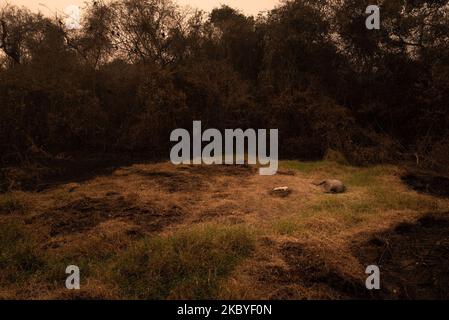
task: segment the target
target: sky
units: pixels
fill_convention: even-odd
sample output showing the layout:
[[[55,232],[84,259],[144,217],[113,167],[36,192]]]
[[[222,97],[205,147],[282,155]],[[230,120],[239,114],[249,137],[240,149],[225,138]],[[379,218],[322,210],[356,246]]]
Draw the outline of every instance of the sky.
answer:
[[[257,15],[260,11],[264,11],[272,9],[279,3],[279,0],[173,0],[182,6],[186,5],[208,11],[223,4],[226,4],[232,7],[240,10],[247,15]],[[82,6],[85,0],[0,0],[0,4],[7,2],[14,5],[25,6],[34,11],[40,10],[44,14],[49,14],[58,11],[63,12],[65,8],[71,5],[75,5]]]

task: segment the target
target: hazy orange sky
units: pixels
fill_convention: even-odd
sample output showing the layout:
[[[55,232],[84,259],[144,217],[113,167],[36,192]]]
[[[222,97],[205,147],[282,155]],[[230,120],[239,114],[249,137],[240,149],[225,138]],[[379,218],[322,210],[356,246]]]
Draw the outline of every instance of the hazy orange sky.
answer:
[[[187,5],[209,11],[213,8],[219,6],[222,4],[226,4],[232,7],[237,8],[247,14],[256,15],[258,12],[274,8],[279,2],[279,0],[174,0],[181,5]],[[21,6],[23,5],[33,10],[39,10],[43,13],[50,13],[50,11],[39,4],[43,4],[54,12],[57,10],[62,11],[68,6],[72,4],[81,6],[86,0],[6,0],[0,0],[0,3],[8,3]]]

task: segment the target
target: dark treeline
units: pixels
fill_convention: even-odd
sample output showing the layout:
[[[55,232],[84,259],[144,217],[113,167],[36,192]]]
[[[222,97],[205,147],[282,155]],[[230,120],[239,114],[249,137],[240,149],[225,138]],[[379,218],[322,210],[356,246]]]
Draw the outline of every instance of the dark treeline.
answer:
[[[109,2],[95,1],[83,9],[82,29],[68,30],[58,16],[50,18],[12,6],[4,6],[0,12],[0,150],[2,166],[9,166],[38,157],[56,157],[62,153],[115,152],[140,152],[152,157],[169,157],[170,131],[180,127],[191,128],[192,120],[201,120],[207,128],[279,128],[282,158],[321,159],[329,150],[337,151],[352,163],[361,164],[403,160],[416,160],[422,165],[439,169],[449,168],[449,1],[379,0],[381,11],[381,30],[367,30],[365,9],[373,1],[347,0],[335,1],[301,0],[283,2],[278,8],[257,17],[249,17],[225,5],[209,13],[182,10],[169,0],[124,0]]]

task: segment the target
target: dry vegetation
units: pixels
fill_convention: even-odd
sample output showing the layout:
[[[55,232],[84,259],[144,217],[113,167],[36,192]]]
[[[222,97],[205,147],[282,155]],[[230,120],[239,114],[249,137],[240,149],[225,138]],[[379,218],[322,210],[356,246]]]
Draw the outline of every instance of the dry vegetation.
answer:
[[[391,165],[358,168],[326,161],[309,163],[284,161],[279,174],[273,177],[259,176],[255,168],[244,166],[174,166],[167,163],[130,165],[118,168],[111,174],[101,175],[81,183],[68,183],[51,187],[38,192],[9,192],[0,195],[0,298],[62,299],[81,298],[118,299],[195,299],[200,298],[255,299],[369,298],[447,298],[449,242],[448,222],[449,200],[419,193],[407,187],[401,180],[403,170]],[[373,263],[380,264],[382,272],[383,286],[382,291],[371,294],[364,288],[365,267]],[[323,177],[332,177],[343,180],[348,185],[348,193],[337,195],[325,194],[310,182]],[[71,263],[81,268],[81,291],[65,290],[65,267]],[[293,193],[283,198],[270,195],[270,190],[277,186],[289,186]]]
[[[365,29],[367,0],[286,0],[274,9],[254,17],[224,5],[209,12],[183,9],[171,0],[98,0],[86,2],[79,31],[66,27],[59,16],[47,17],[13,5],[0,4],[0,298],[192,299],[196,298],[253,299],[352,298],[449,298],[449,230],[449,178],[409,172],[400,165],[413,161],[420,170],[433,170],[449,176],[449,0],[429,1],[379,0],[382,26],[378,31]],[[232,128],[278,128],[280,159],[327,160],[320,162],[283,161],[280,173],[272,177],[259,177],[256,168],[244,166],[173,166],[167,163],[132,163],[167,159],[172,130],[191,127],[193,120],[220,131]],[[382,266],[382,290],[371,294],[364,287],[366,265],[374,263]],[[343,180],[349,191],[337,195],[325,194],[310,182],[331,178]],[[64,286],[66,266],[73,264],[81,268],[81,291],[67,291]],[[291,188],[285,193],[271,193],[274,186]]]

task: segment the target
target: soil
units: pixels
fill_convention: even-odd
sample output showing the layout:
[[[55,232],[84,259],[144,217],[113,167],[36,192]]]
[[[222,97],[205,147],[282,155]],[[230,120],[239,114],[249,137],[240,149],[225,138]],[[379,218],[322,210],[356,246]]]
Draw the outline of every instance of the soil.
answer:
[[[121,218],[132,220],[149,231],[158,231],[169,225],[181,222],[184,215],[181,208],[174,206],[167,208],[163,208],[153,204],[138,205],[133,199],[128,199],[122,196],[114,196],[116,197],[96,198],[84,197],[68,204],[43,213],[27,220],[27,224],[36,224],[50,227],[49,236],[55,236],[65,234],[84,232],[93,228],[99,224],[110,219]]]
[[[21,219],[40,236],[46,250],[56,243],[64,243],[58,248],[63,252],[72,240],[76,244],[89,235],[98,234],[115,226],[120,229],[110,237],[126,236],[124,243],[148,234],[170,232],[176,228],[203,222],[246,224],[263,227],[279,217],[288,218],[286,208],[300,212],[303,205],[321,193],[310,188],[310,180],[287,173],[272,177],[259,177],[256,168],[245,166],[173,166],[169,163],[137,164],[116,169],[112,166],[98,171],[95,166],[84,167],[86,171],[64,169],[57,179],[41,179],[35,190],[44,192],[31,193],[28,202],[37,204],[25,213],[8,214],[4,219]],[[353,225],[326,233],[325,226],[340,222],[338,215],[327,217],[314,216],[306,226],[313,228],[303,238],[285,235],[270,235],[263,241],[261,255],[248,262],[249,289],[261,285],[260,297],[274,299],[449,299],[449,212],[427,213],[433,206],[418,212],[390,212],[394,219],[380,225],[378,220],[362,225]],[[417,191],[449,198],[449,179],[425,173],[409,173],[401,179]],[[381,274],[381,290],[366,290],[364,269],[371,264],[379,266]],[[294,196],[271,193],[273,186],[290,186]],[[395,177],[399,189],[403,191],[404,185]],[[347,193],[348,199],[355,194]],[[447,200],[433,198],[443,202]]]
[[[22,165],[24,166],[0,168],[0,192],[4,192],[10,189],[28,191],[43,191],[70,182],[74,183],[87,181],[98,176],[109,175],[119,167],[143,162],[142,158],[134,155],[129,157],[115,154],[105,154],[95,155],[88,156],[76,155],[60,158],[55,158],[35,159],[30,166]]]
[[[293,242],[288,242],[282,245],[281,250],[282,256],[287,266],[286,268],[276,266],[267,268],[261,274],[260,280],[285,286],[296,284],[307,289],[317,290],[322,289],[321,292],[326,292],[326,296],[320,298],[357,299],[368,299],[372,297],[373,293],[367,290],[362,279],[357,279],[350,275],[346,274],[341,270],[328,258],[332,258],[331,253],[325,256],[312,248],[304,244]],[[277,294],[273,299],[288,299],[289,292],[284,290],[281,295]]]
[[[401,178],[403,182],[409,186],[414,190],[420,192],[440,197],[444,197],[449,198],[449,178],[444,176],[440,176],[428,173],[409,173]]]
[[[371,265],[376,265],[380,268],[381,290],[367,290],[365,286],[366,275],[362,273],[356,278],[353,272],[347,273],[339,265],[338,253],[315,248],[308,243],[286,242],[279,248],[284,265],[267,266],[258,274],[258,281],[281,288],[270,299],[295,299],[298,295],[295,286],[301,287],[316,293],[319,299],[395,299],[449,299],[449,224],[448,213],[429,213],[420,218],[414,223],[399,223],[389,230],[378,233],[365,233],[357,235],[353,238],[350,253],[359,261],[361,269]]]
[[[154,181],[165,191],[169,193],[186,192],[196,192],[204,190],[205,186],[201,176],[181,171],[174,172],[158,171],[150,171],[142,170],[136,169],[138,170],[133,170],[133,173],[149,178]]]
[[[414,223],[402,223],[388,231],[377,234],[371,235],[370,240],[354,247],[353,251],[363,265],[375,264],[379,266],[381,274],[381,289],[379,293],[381,298],[390,299],[449,299],[449,219],[441,217],[444,214],[437,214],[429,213]]]
[[[189,165],[187,166],[180,166],[176,169],[179,171],[187,171],[193,174],[197,174],[201,176],[226,176],[245,177],[255,174],[257,170],[255,167],[248,165],[201,165],[203,166],[195,165]]]

